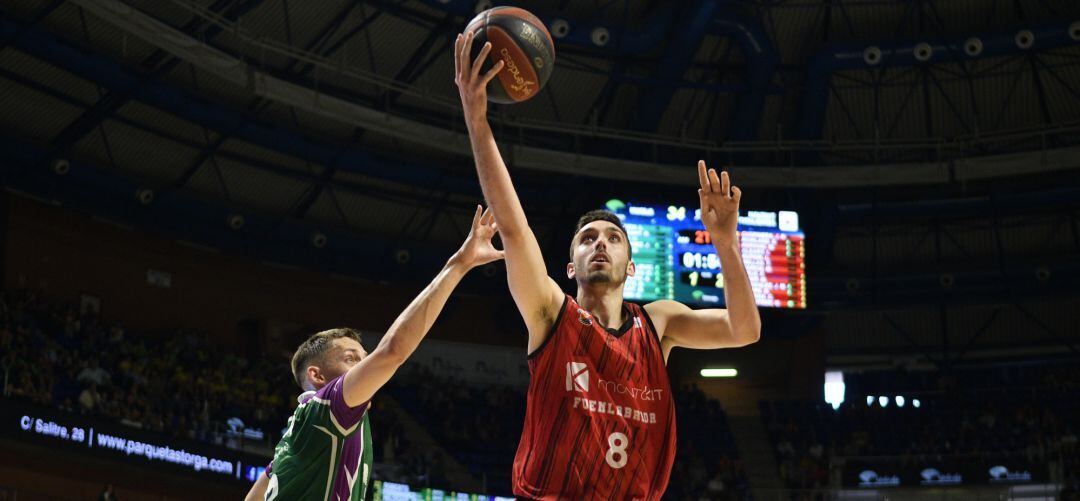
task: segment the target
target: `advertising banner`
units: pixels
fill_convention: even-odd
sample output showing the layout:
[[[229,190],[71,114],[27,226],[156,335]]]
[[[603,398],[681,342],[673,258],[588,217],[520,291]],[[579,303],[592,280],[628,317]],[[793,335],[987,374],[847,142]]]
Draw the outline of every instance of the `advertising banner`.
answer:
[[[0,410],[0,436],[22,442],[36,444],[109,459],[115,459],[161,469],[184,472],[204,478],[247,482],[253,481],[269,459],[220,447],[183,440],[152,432],[124,426],[104,420],[81,416],[52,409],[4,400]]]
[[[914,459],[878,460],[870,461],[848,460],[843,468],[843,486],[848,487],[866,488],[913,487],[935,487],[983,485],[1043,483],[1048,481],[1048,469],[1045,464],[1031,463],[1014,458],[995,459],[969,458],[957,458],[945,460],[928,460],[921,461]]]

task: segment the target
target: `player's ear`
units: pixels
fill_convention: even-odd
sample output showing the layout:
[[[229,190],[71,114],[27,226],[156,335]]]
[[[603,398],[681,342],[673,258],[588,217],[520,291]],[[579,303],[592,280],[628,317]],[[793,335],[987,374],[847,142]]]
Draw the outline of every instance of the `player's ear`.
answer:
[[[567,275],[568,279],[574,279],[576,275],[574,264],[571,262],[567,264]]]
[[[321,369],[322,368],[312,365],[308,367],[306,372],[309,382],[316,388],[320,387],[326,383],[325,378]]]
[[[632,259],[628,263],[627,267],[626,274],[627,277],[631,277],[635,275],[636,271],[636,266]]]

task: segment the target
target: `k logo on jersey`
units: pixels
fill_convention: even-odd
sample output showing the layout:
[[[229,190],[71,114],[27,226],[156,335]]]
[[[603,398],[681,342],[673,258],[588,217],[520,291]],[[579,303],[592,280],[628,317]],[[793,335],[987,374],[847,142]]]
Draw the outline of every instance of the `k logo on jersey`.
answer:
[[[591,326],[593,322],[592,318],[590,313],[589,313],[583,309],[579,308],[578,311],[579,319],[580,323],[586,326]]]
[[[566,376],[566,391],[572,391],[589,392],[589,374],[586,363],[580,362],[568,362]]]

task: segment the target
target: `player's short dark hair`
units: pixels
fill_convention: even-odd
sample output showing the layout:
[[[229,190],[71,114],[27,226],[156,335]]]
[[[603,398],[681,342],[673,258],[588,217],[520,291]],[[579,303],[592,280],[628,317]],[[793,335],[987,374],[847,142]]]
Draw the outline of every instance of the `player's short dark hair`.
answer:
[[[581,229],[588,224],[595,221],[604,221],[612,223],[616,226],[623,232],[628,248],[628,257],[632,259],[632,254],[633,250],[623,222],[615,213],[605,210],[593,210],[586,213],[580,217],[577,223],[571,240],[569,252],[571,261],[573,259],[576,236]]]
[[[350,338],[360,342],[360,332],[351,328],[335,328],[319,332],[311,336],[300,345],[292,357],[291,366],[295,380],[303,389],[307,367],[314,363],[318,365],[326,354],[332,348],[334,340],[342,338]]]

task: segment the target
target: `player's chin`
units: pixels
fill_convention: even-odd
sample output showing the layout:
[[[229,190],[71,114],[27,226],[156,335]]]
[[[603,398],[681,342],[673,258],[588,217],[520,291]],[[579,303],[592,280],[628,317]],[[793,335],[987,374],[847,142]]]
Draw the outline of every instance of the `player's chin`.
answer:
[[[586,282],[592,284],[599,284],[612,283],[613,279],[612,275],[609,271],[600,269],[602,270],[595,270],[589,271],[586,275]]]

